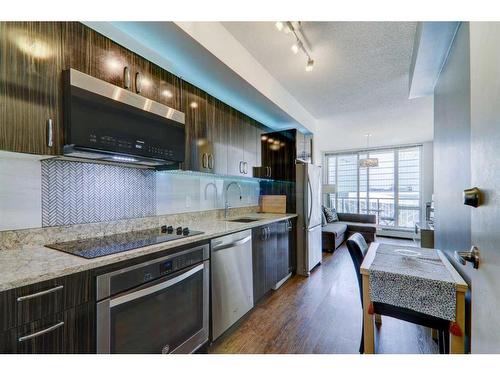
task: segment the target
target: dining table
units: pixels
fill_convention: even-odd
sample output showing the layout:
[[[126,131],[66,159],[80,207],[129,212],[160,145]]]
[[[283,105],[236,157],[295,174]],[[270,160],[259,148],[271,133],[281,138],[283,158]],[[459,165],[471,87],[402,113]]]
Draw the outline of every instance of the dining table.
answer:
[[[457,354],[465,354],[465,296],[468,289],[468,285],[441,250],[374,242],[370,246],[360,267],[360,271],[362,278],[363,304],[364,354],[375,353],[375,317],[373,303],[382,303],[411,310],[434,317],[450,321],[450,353]]]

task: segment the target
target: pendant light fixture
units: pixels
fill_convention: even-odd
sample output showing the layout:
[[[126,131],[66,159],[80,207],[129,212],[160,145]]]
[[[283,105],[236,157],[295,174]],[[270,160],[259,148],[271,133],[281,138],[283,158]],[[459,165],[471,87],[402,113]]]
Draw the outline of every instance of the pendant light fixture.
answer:
[[[379,161],[378,158],[362,158],[364,159],[359,159],[359,167],[364,168],[376,167],[379,165]],[[369,139],[371,135],[372,134],[366,134],[367,142],[367,151],[369,148]]]

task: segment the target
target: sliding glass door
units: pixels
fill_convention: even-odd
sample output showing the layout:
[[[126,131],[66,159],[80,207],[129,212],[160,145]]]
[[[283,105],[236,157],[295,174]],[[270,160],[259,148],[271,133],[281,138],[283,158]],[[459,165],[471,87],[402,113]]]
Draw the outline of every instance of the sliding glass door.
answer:
[[[415,223],[419,221],[421,209],[420,168],[420,160],[421,146],[412,147],[365,150],[356,152],[333,154],[325,154],[326,176],[327,183],[335,185],[335,194],[329,194],[329,202],[331,206],[336,208],[338,212],[373,214],[377,216],[379,226],[398,228],[413,228]],[[378,167],[359,167],[359,159],[368,158],[378,158]]]

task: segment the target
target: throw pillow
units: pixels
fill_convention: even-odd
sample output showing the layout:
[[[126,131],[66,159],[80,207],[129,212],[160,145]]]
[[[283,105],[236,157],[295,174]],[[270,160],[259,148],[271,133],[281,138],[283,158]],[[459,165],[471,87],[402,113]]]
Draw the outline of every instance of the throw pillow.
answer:
[[[323,211],[325,215],[327,222],[330,223],[340,220],[339,219],[335,209],[330,208],[323,206]]]

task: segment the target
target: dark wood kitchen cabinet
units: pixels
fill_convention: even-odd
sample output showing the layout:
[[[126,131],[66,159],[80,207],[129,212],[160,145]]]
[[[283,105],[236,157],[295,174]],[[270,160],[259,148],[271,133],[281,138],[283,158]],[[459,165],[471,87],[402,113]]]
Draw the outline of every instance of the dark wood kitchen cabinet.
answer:
[[[94,315],[95,303],[88,303],[67,310],[61,313],[32,322],[19,327],[17,331],[17,347],[16,349],[18,354],[28,353],[45,354],[82,354],[95,352],[95,326]]]
[[[237,111],[230,107],[229,114],[229,126],[228,149],[228,174],[235,176],[244,176],[243,170],[244,150],[245,133],[244,129],[240,121]]]
[[[61,103],[62,67],[61,30],[59,23],[51,22],[0,22],[0,149],[9,151],[51,155],[60,153],[62,121]]]
[[[90,272],[79,273],[13,289],[0,293],[2,320],[2,326],[0,330],[0,353],[90,353],[95,352],[95,303],[94,292],[95,284]]]
[[[15,328],[2,332],[0,332],[0,354],[16,354],[17,352],[17,329]]]
[[[228,159],[229,161],[228,148],[230,120],[229,114],[230,112],[230,107],[213,97],[209,96],[207,102],[207,116],[209,125],[212,129],[212,134],[214,165],[213,169],[215,173],[222,175],[228,175]]]
[[[63,121],[63,101],[62,72],[71,68],[136,93],[147,98],[167,105],[186,114],[186,159],[183,168],[227,175],[252,177],[254,167],[260,165],[261,151],[259,136],[264,131],[269,131],[263,125],[185,81],[79,22],[0,22],[0,150],[47,155],[61,155],[64,142]],[[127,83],[124,72],[127,67],[129,79]]]
[[[185,114],[186,150],[184,168],[190,170],[206,172],[211,172],[213,164],[212,137],[212,131],[207,120],[207,94],[202,90],[186,82],[182,82],[182,95],[184,103]]]
[[[252,229],[253,265],[254,303],[258,302],[267,292],[280,286],[280,282],[284,280],[292,271],[291,255],[294,251],[292,247],[294,245],[290,240],[293,229],[292,222],[288,220],[281,221]]]
[[[261,168],[256,168],[255,173],[258,177],[276,180],[294,182],[295,180],[295,164],[297,160],[310,163],[312,159],[312,136],[303,134],[295,129],[292,129],[283,131],[261,134],[261,153],[262,155]]]
[[[276,280],[276,258],[277,254],[276,231],[276,223],[271,224],[252,229],[253,274],[254,294],[254,304],[258,301],[268,292],[274,287]]]
[[[289,275],[291,271],[290,262],[290,252],[289,233],[292,229],[290,221],[288,220],[276,223],[276,244],[277,242],[276,251],[276,283],[278,283],[284,279]]]

